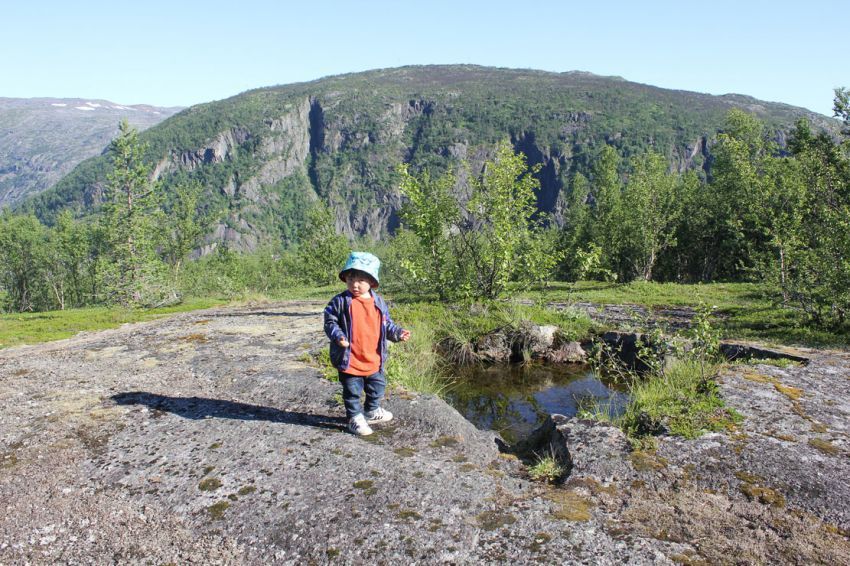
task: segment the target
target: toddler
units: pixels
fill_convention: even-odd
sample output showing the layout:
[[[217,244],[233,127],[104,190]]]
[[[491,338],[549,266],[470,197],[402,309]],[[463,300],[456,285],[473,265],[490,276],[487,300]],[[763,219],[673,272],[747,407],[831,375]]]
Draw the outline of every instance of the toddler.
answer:
[[[368,435],[374,433],[369,424],[388,422],[393,418],[392,414],[380,406],[386,386],[386,379],[383,371],[388,353],[387,339],[396,342],[409,340],[410,332],[398,326],[391,320],[386,302],[374,291],[379,285],[380,260],[375,256],[365,252],[352,252],[338,277],[347,284],[347,290],[333,297],[324,311],[324,330],[330,340],[330,360],[339,372],[349,431],[357,435]],[[361,394],[365,391],[365,406],[361,406]]]

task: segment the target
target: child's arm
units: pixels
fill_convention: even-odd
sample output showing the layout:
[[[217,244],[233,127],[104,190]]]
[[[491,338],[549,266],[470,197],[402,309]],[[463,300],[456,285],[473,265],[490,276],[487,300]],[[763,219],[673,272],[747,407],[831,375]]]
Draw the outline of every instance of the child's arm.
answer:
[[[339,325],[339,319],[337,313],[338,310],[334,300],[331,301],[324,310],[324,329],[326,334],[331,341],[336,343],[343,347],[348,347],[348,342],[344,332]]]
[[[407,341],[411,335],[410,331],[401,327],[395,323],[387,313],[386,330],[386,335],[389,340],[394,342]]]

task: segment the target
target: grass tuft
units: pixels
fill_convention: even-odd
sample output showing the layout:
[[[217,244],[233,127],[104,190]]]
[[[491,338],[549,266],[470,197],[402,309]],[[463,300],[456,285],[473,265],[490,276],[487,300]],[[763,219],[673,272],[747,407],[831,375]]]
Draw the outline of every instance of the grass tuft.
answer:
[[[692,439],[707,431],[729,430],[741,417],[725,408],[723,400],[714,389],[704,385],[704,369],[695,360],[676,360],[661,373],[636,380],[631,385],[631,400],[620,420],[621,427],[632,436],[642,436],[654,425],[667,429],[670,434]],[[706,372],[713,376],[717,371],[717,365]]]
[[[542,456],[538,456],[537,461],[532,465],[528,469],[529,476],[534,480],[550,483],[556,483],[564,476],[564,470],[552,453]]]

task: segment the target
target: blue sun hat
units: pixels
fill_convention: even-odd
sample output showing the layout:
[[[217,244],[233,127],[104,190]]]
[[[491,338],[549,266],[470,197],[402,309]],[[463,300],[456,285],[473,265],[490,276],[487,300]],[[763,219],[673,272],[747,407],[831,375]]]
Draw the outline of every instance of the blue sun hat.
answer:
[[[367,252],[351,252],[342,271],[339,274],[339,278],[344,282],[346,272],[353,270],[361,271],[367,274],[373,278],[375,283],[374,287],[377,288],[379,283],[379,273],[381,262],[375,255]]]

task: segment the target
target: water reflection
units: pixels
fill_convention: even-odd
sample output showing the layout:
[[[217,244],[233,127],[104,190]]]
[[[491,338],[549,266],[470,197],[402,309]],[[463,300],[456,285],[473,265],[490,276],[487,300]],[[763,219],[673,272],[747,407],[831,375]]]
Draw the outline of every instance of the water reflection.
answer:
[[[513,443],[527,436],[531,431],[540,426],[549,414],[557,413],[573,417],[580,409],[596,404],[604,406],[614,414],[620,414],[628,399],[624,392],[616,390],[612,384],[601,380],[586,366],[533,364],[529,366],[506,365],[460,367],[455,373],[459,378],[447,395],[447,401],[479,428],[494,430],[500,433],[506,441]]]

